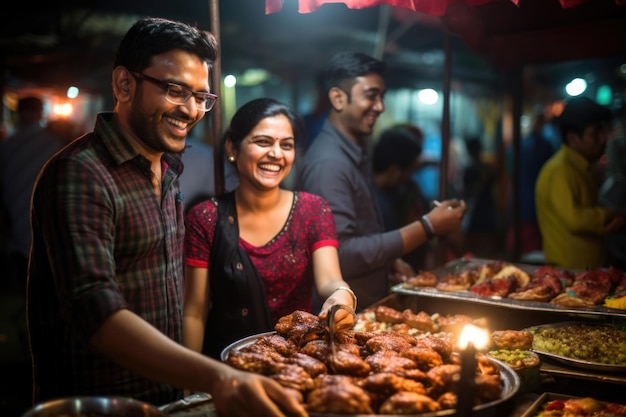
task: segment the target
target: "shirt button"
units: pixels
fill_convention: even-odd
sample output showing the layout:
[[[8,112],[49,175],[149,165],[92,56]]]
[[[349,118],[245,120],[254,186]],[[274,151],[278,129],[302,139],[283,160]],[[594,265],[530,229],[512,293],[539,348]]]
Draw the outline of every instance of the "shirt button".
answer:
[[[242,263],[238,262],[236,265],[236,269],[240,271],[243,270],[243,266]]]
[[[234,217],[232,216],[228,216],[228,221],[230,224],[234,224]]]
[[[248,316],[249,312],[250,311],[246,308],[242,308],[241,313],[242,316],[244,317]]]

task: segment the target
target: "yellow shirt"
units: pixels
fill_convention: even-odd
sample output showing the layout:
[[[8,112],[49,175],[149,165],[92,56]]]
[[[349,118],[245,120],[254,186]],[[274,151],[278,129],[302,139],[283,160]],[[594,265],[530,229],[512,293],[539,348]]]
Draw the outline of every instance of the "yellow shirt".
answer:
[[[538,221],[542,236],[544,254],[547,263],[570,269],[583,269],[604,267],[607,259],[604,228],[608,215],[608,210],[598,205],[598,187],[594,178],[592,166],[585,158],[567,146],[563,145],[543,167],[536,182],[536,204]]]

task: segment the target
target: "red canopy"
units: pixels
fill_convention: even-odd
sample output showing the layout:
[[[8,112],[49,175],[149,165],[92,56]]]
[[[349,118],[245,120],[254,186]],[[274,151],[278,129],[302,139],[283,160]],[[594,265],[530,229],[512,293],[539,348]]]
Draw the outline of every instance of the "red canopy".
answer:
[[[452,4],[460,3],[472,6],[479,6],[494,1],[508,1],[506,0],[298,0],[298,11],[301,13],[309,13],[318,9],[321,5],[329,3],[344,3],[348,8],[355,9],[359,9],[381,5],[388,5],[401,7],[431,15],[442,16],[444,15],[448,6]],[[269,14],[277,12],[281,10],[285,0],[266,0],[266,13]],[[573,7],[590,0],[559,0],[562,7],[565,8]],[[624,4],[626,0],[616,0],[616,4]],[[517,5],[520,0],[508,0]]]

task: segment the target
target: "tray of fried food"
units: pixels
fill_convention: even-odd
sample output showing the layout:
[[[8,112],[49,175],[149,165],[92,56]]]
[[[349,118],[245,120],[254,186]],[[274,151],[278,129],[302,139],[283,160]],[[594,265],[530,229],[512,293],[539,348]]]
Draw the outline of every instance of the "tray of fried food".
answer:
[[[591,397],[579,397],[556,393],[546,392],[541,395],[520,417],[626,417],[626,405],[609,402],[600,401]]]
[[[386,416],[405,414],[429,416],[454,415],[456,405],[456,386],[460,369],[460,359],[450,332],[442,332],[437,319],[423,314],[380,307],[377,318],[396,322],[379,322],[379,326],[374,325],[372,318],[376,319],[377,311],[358,313],[355,328],[335,332],[337,355],[330,366],[331,352],[328,329],[315,315],[298,310],[280,319],[272,332],[256,335],[233,343],[222,352],[223,361],[236,368],[267,375],[278,382],[305,406],[311,416],[379,415]],[[476,415],[491,416],[495,406],[511,398],[518,390],[520,381],[514,370],[501,362],[478,353],[475,380],[477,386],[474,411]]]

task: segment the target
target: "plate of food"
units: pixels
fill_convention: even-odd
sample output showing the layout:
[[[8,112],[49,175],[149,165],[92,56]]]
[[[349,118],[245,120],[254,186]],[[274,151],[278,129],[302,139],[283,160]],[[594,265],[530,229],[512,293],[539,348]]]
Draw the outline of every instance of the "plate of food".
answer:
[[[235,368],[263,374],[277,381],[306,407],[311,417],[330,417],[363,416],[390,417],[399,413],[432,417],[453,416],[456,412],[456,385],[460,371],[459,352],[455,351],[451,339],[443,334],[415,335],[389,328],[384,331],[371,331],[343,330],[335,333],[336,355],[330,348],[328,331],[315,315],[301,311],[297,311],[280,319],[274,331],[250,336],[235,342],[225,348],[221,355],[221,360]],[[476,391],[474,413],[477,417],[493,417],[496,413],[496,407],[512,398],[520,388],[520,377],[505,363],[482,354],[477,354]]]
[[[569,366],[603,372],[626,372],[626,332],[619,329],[609,324],[601,324],[589,322],[561,322],[557,323],[534,326],[527,329],[533,336],[532,350],[545,358],[552,359]]]
[[[608,416],[615,417],[626,416],[626,406],[619,404],[600,401],[590,397],[583,398],[555,393],[547,392],[541,395],[524,413],[521,417],[556,417],[565,416],[588,417],[597,417]]]

